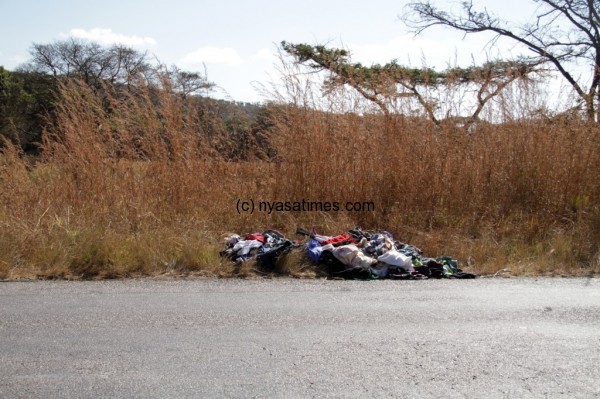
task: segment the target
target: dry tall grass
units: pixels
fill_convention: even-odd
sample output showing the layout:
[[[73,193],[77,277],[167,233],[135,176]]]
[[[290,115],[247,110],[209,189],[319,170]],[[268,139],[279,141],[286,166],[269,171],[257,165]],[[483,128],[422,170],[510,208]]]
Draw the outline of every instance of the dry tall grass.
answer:
[[[61,88],[62,100],[42,146],[43,158],[32,162],[7,142],[0,155],[0,278],[103,278],[171,273],[240,276],[252,275],[251,265],[235,266],[220,260],[221,237],[228,232],[252,232],[274,227],[292,236],[297,226],[316,227],[323,233],[338,233],[355,226],[390,230],[398,239],[422,247],[428,255],[448,255],[458,258],[466,269],[489,274],[506,267],[519,274],[555,273],[560,274],[597,273],[600,269],[600,128],[577,119],[535,120],[479,126],[470,135],[450,124],[439,129],[421,118],[315,111],[302,101],[272,107],[269,139],[277,155],[270,160],[231,160],[222,155],[229,139],[210,128],[210,113],[201,106],[192,106],[171,90],[167,80],[159,89],[142,84],[134,95],[99,94],[73,81]],[[239,199],[259,201],[373,201],[375,212],[258,212],[237,214],[236,204]],[[305,276],[307,272],[294,257],[292,264],[280,268],[285,272]]]

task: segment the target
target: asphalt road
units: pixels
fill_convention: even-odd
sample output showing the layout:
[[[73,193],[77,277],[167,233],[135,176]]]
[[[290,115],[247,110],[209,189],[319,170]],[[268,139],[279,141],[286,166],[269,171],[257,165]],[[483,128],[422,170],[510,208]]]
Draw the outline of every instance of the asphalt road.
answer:
[[[103,397],[285,397],[482,397],[515,398],[536,397],[600,397],[600,279],[525,279],[517,278],[464,281],[378,281],[220,280],[166,281],[146,280],[86,282],[0,282],[0,398]]]

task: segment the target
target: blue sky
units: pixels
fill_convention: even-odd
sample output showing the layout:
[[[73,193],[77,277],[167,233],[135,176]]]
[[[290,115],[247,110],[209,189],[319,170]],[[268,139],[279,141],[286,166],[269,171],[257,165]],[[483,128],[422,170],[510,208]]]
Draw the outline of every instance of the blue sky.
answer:
[[[440,69],[456,59],[460,65],[469,65],[472,59],[479,61],[501,55],[505,57],[518,54],[520,50],[507,43],[492,51],[483,49],[489,36],[472,35],[463,40],[463,36],[446,29],[432,29],[415,39],[398,18],[408,1],[376,0],[317,1],[313,0],[195,1],[121,0],[87,1],[58,0],[54,1],[0,0],[0,13],[3,17],[0,26],[0,65],[11,70],[28,59],[32,43],[46,43],[72,36],[94,40],[107,45],[119,42],[149,53],[165,64],[175,64],[184,69],[203,71],[205,65],[209,79],[222,88],[215,96],[254,102],[264,100],[256,86],[278,80],[277,44],[282,41],[327,44],[347,48],[353,53],[353,60],[369,64],[397,59],[404,64],[421,65],[424,58],[429,65]],[[535,9],[534,3],[515,0],[474,0],[475,4],[485,7],[508,20],[526,21]],[[439,5],[452,3],[447,1],[438,1]]]

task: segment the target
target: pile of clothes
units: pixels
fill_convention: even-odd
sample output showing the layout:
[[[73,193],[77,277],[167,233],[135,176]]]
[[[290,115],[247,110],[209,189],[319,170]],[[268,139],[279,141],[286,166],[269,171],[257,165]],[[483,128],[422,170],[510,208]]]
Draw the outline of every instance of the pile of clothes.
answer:
[[[230,235],[225,238],[226,249],[219,254],[230,259],[237,263],[241,263],[256,258],[258,264],[266,270],[271,271],[275,268],[275,263],[280,256],[290,250],[294,243],[286,238],[283,234],[275,230],[267,230],[261,233],[255,233],[246,235],[242,237],[236,234]]]
[[[420,249],[396,240],[388,231],[375,232],[356,229],[334,236],[325,236],[298,227],[296,234],[306,237],[306,242],[291,241],[275,230],[268,230],[262,233],[249,234],[243,237],[232,235],[225,239],[226,248],[221,254],[239,263],[256,258],[258,265],[269,271],[273,271],[277,258],[295,248],[304,249],[315,267],[329,276],[350,279],[415,279],[438,278],[476,278],[474,274],[463,272],[458,266],[458,261],[446,256],[435,258],[425,257]]]

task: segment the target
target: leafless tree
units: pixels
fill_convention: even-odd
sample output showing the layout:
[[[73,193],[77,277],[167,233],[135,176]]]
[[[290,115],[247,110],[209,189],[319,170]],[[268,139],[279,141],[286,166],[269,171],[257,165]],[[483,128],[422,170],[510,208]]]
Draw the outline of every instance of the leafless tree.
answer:
[[[77,77],[93,87],[105,82],[113,84],[129,82],[130,77],[141,74],[145,74],[152,69],[145,52],[140,52],[122,45],[116,45],[106,48],[95,42],[90,42],[71,38],[66,40],[44,44],[34,43],[30,50],[31,60],[19,69],[29,72],[37,72],[52,75],[56,77]]]
[[[472,33],[489,32],[495,34],[492,44],[499,38],[505,38],[524,45],[532,55],[533,59],[551,64],[570,85],[577,94],[589,120],[599,121],[600,89],[600,19],[599,15],[600,1],[596,0],[532,0],[539,4],[534,21],[520,25],[514,25],[485,10],[477,10],[471,1],[462,1],[460,11],[452,12],[442,9],[429,0],[410,3],[402,17],[406,24],[419,34],[433,26],[449,27],[468,34]],[[587,64],[591,78],[587,84],[576,73],[575,62]]]
[[[139,79],[143,79],[146,83],[160,85],[164,83],[166,77],[174,91],[184,96],[198,94],[201,89],[210,90],[214,85],[208,82],[204,73],[185,71],[175,66],[167,68],[159,63],[154,65],[150,62],[146,52],[142,52],[120,44],[104,47],[97,43],[71,38],[66,40],[44,44],[34,43],[30,50],[31,60],[27,63],[20,67],[21,71],[48,74],[58,78],[63,77],[80,79],[91,87],[100,89],[107,84],[112,87],[125,86],[129,87],[134,86]]]

